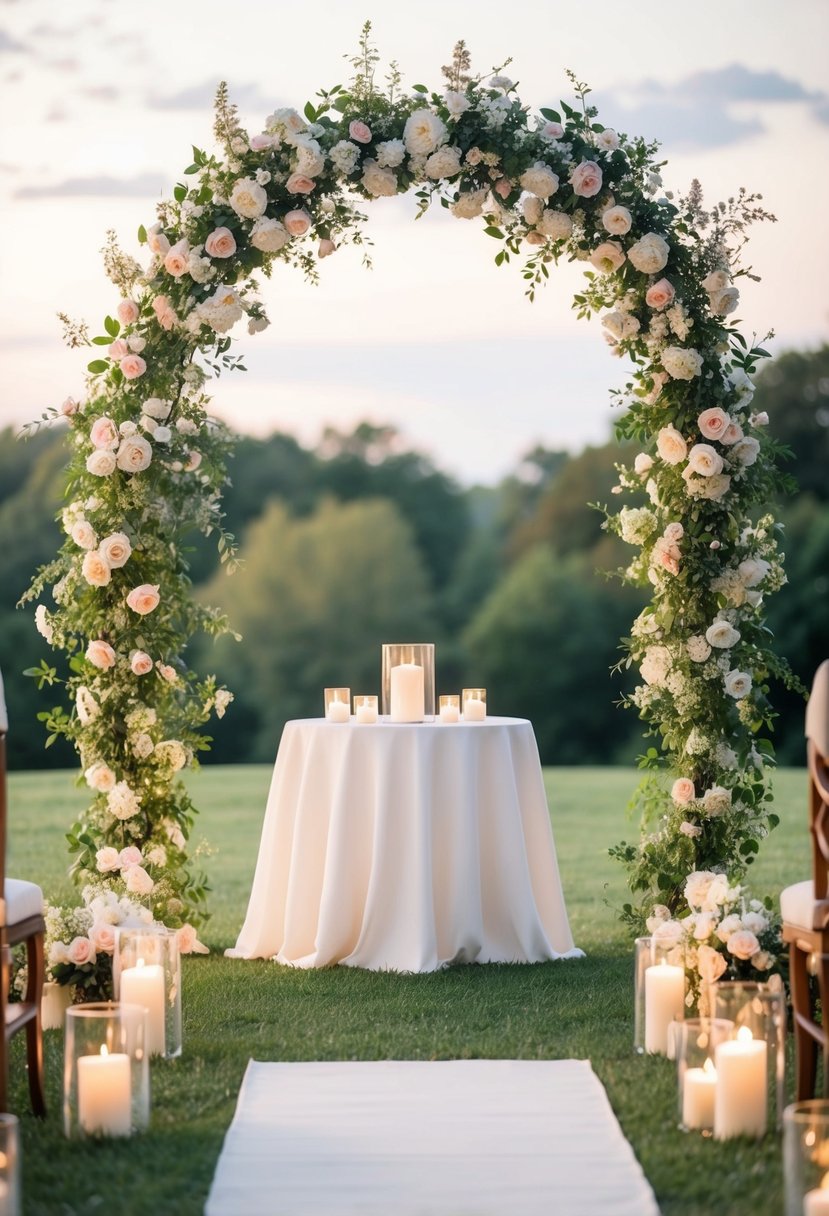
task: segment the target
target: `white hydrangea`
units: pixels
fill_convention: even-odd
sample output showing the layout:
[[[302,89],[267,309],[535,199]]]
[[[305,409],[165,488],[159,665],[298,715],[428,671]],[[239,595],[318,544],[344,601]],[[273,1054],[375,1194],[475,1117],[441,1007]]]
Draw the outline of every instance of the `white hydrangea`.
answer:
[[[399,138],[378,143],[375,148],[377,164],[385,168],[397,168],[403,163],[407,146]]]
[[[233,287],[225,286],[219,286],[213,294],[200,304],[194,312],[200,320],[206,323],[217,333],[227,333],[245,313],[239,296]]]
[[[347,140],[340,140],[331,149],[329,154],[332,163],[337,171],[346,177],[353,172],[358,162],[360,155],[360,150],[356,144]]]
[[[640,674],[647,684],[656,687],[663,686],[671,667],[672,662],[670,652],[666,647],[657,645],[648,647],[640,664]]]
[[[443,146],[430,155],[425,162],[425,174],[433,180],[447,179],[457,175],[460,171],[460,164],[461,154],[460,149],[453,146]]]
[[[381,167],[374,159],[369,159],[364,162],[361,183],[368,193],[373,197],[391,197],[397,193],[398,185],[396,176],[391,170]]]
[[[648,508],[638,508],[624,507],[618,514],[620,534],[625,543],[643,545],[656,530],[658,525],[654,513]]]
[[[119,781],[109,792],[107,798],[107,804],[109,812],[120,821],[125,821],[139,813],[141,800],[125,781]]]
[[[669,346],[662,352],[661,359],[662,365],[666,372],[674,379],[691,380],[700,374],[703,366],[702,356],[694,349]]]
[[[552,240],[560,240],[568,238],[573,232],[573,221],[567,213],[554,210],[545,210],[537,224],[537,230]]]
[[[711,647],[705,637],[698,635],[691,635],[686,642],[686,649],[690,659],[695,662],[703,662],[708,659],[711,653]]]

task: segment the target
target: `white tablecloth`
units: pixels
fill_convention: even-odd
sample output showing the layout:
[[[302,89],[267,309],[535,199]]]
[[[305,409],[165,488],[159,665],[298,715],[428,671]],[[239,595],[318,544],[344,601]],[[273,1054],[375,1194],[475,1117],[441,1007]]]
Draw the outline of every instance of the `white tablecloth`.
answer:
[[[247,916],[232,955],[244,958],[275,957],[278,962],[309,968],[339,963],[371,969],[428,973],[452,962],[534,962],[579,955],[572,942],[560,881],[537,747],[531,724],[522,719],[492,718],[478,724],[336,724],[314,719],[286,723],[275,765]]]

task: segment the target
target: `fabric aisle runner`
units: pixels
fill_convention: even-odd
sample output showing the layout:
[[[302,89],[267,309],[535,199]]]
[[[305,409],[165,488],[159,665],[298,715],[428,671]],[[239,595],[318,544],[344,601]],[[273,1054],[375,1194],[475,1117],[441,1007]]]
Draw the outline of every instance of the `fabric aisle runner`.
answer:
[[[604,1090],[588,1061],[518,1061],[510,1060],[265,1063],[249,1061],[233,1121],[227,1133],[206,1207],[206,1216],[542,1216],[659,1216],[655,1197],[613,1113]]]

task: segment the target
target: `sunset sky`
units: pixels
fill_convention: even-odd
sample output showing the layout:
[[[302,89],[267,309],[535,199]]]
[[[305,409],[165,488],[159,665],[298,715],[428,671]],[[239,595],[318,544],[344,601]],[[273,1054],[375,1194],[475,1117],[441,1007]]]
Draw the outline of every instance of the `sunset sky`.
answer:
[[[4,119],[0,140],[2,425],[19,425],[70,394],[82,397],[85,354],[64,349],[55,315],[59,309],[97,324],[116,302],[98,256],[106,229],[115,228],[127,250],[137,254],[136,228],[153,222],[155,202],[168,195],[190,158],[190,144],[210,145],[215,84],[225,78],[252,134],[277,105],[301,106],[319,89],[349,78],[343,55],[354,48],[362,21],[371,18],[383,60],[398,59],[406,82],[441,87],[441,69],[458,37],[466,38],[477,71],[514,57],[509,69],[524,103],[542,107],[569,95],[565,67],[591,82],[605,124],[664,142],[666,187],[682,190],[697,176],[712,203],[744,186],[760,191],[780,222],[756,229],[748,259],[764,279],[744,290],[739,315],[748,334],[775,329],[774,350],[817,345],[829,332],[829,244],[825,211],[829,197],[829,5],[822,0],[699,0],[693,5],[529,0],[513,8],[470,0],[423,0],[417,5],[326,0],[312,7],[275,0],[145,0],[138,6],[107,0],[0,0],[0,66]],[[612,417],[607,390],[624,377],[594,326],[576,321],[569,305],[581,273],[562,266],[543,295],[530,306],[517,268],[493,266],[494,244],[475,223],[457,221],[440,209],[415,225],[412,197],[371,204],[374,271],[362,270],[359,252],[347,249],[323,263],[321,288],[309,287],[296,272],[278,267],[266,291],[272,328],[252,339],[238,326],[249,371],[215,385],[214,408],[236,428],[260,434],[283,428],[313,442],[326,422],[346,429],[362,418],[392,423],[463,482],[497,480],[535,442],[574,449],[607,438]]]

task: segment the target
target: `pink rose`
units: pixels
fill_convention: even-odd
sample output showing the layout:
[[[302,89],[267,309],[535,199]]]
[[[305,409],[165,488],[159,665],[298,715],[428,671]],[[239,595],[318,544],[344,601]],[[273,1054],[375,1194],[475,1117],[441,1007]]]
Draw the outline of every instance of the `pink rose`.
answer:
[[[88,937],[78,936],[73,939],[68,948],[68,957],[70,962],[77,967],[81,967],[88,964],[94,964],[96,960],[96,952],[92,943]]]
[[[130,664],[133,674],[138,676],[146,674],[153,669],[153,660],[145,651],[137,650],[130,655]]]
[[[59,408],[59,414],[66,417],[70,417],[77,413],[79,409],[79,404],[71,397],[69,397],[64,400]]]
[[[333,241],[327,238],[323,238],[320,242],[318,249],[318,257],[321,259],[331,255],[335,252],[336,247]]]
[[[674,782],[671,791],[671,796],[674,801],[679,804],[686,804],[695,799],[696,795],[694,782],[690,778],[682,777]]]
[[[729,446],[738,443],[743,437],[743,429],[736,423],[730,422],[720,438],[720,442]]]
[[[186,471],[195,471],[200,465],[202,461],[202,455],[197,451],[191,449],[186,466]]]
[[[150,443],[141,435],[132,435],[124,438],[119,447],[117,455],[117,467],[124,471],[131,473],[141,472],[150,465],[152,457],[152,449]]]
[[[172,329],[178,318],[167,297],[162,295],[156,297],[153,301],[152,306],[159,324],[166,330]]]
[[[187,240],[181,240],[169,250],[164,259],[164,267],[175,279],[180,277],[188,270],[190,249]]]
[[[698,968],[702,981],[709,984],[717,982],[726,970],[727,962],[719,951],[707,945],[701,945],[698,949]]]
[[[116,447],[119,441],[119,434],[118,429],[114,422],[107,416],[102,416],[93,423],[90,432],[90,440],[95,448],[110,449]]]
[[[614,241],[606,241],[599,244],[591,254],[589,259],[593,266],[601,272],[607,274],[612,273],[619,269],[625,260],[625,254],[620,244]]]
[[[299,173],[293,173],[288,179],[286,183],[286,190],[291,193],[296,193],[307,194],[311,192],[315,189],[316,185],[315,181],[306,175]]]
[[[291,236],[301,236],[305,234],[311,226],[311,216],[304,210],[292,210],[285,214],[283,221],[284,226]]]
[[[195,953],[205,954],[209,952],[208,948],[201,943],[198,939],[196,930],[189,923],[182,926],[177,932],[177,942],[180,953],[184,954]]]
[[[122,339],[117,339],[109,345],[108,350],[109,357],[115,360],[119,360],[129,353],[129,347],[126,341]]]
[[[143,358],[136,354],[129,354],[121,359],[119,366],[122,373],[127,380],[133,380],[138,378],[144,374],[147,366]]]
[[[104,921],[100,921],[93,924],[90,934],[90,938],[93,946],[97,953],[113,954],[115,942],[115,932],[112,925]]]
[[[170,242],[164,233],[160,231],[160,226],[157,225],[148,231],[147,240],[148,245],[151,252],[162,257],[166,255],[170,249]]]
[[[124,848],[120,851],[119,858],[119,868],[124,869],[134,865],[139,865],[142,861],[142,855],[140,849],[133,845]]]
[[[672,303],[675,297],[675,290],[672,284],[666,278],[662,278],[655,283],[648,289],[645,299],[647,305],[654,309],[663,309]]]
[[[502,199],[506,199],[511,192],[512,188],[511,184],[508,178],[503,177],[497,181],[494,187],[494,192],[499,195]]]
[[[97,550],[90,550],[85,553],[82,564],[82,574],[88,585],[102,587],[107,586],[111,580],[111,571],[109,565]]]
[[[139,310],[137,305],[132,299],[125,299],[120,301],[117,307],[117,315],[122,324],[127,325],[132,325],[137,321],[139,314]]]
[[[363,121],[355,120],[350,123],[349,130],[349,137],[356,142],[362,144],[368,144],[372,138],[372,133],[369,127]]]
[[[266,133],[261,133],[254,136],[250,139],[249,146],[252,151],[265,151],[273,146],[273,137]]]
[[[170,665],[157,661],[155,665],[160,676],[169,683],[176,683],[178,678],[176,670]]]
[[[119,853],[117,849],[107,846],[96,851],[96,866],[98,871],[102,873],[114,872],[120,868]]]
[[[126,598],[127,605],[136,613],[143,616],[152,612],[158,605],[160,601],[159,589],[158,585],[142,584],[132,590]]]
[[[236,241],[231,231],[226,227],[218,227],[208,235],[204,245],[205,252],[211,257],[220,258],[226,258],[232,256],[236,252],[237,246]]]
[[[90,642],[85,653],[86,659],[101,670],[107,670],[113,667],[116,661],[116,655],[114,649],[106,642],[100,639],[97,639]]]
[[[541,128],[541,134],[552,139],[560,139],[564,133],[564,128],[559,122],[549,121]]]
[[[602,171],[598,164],[592,161],[582,161],[571,173],[569,180],[575,194],[580,197],[593,197],[601,190],[603,180]]]
[[[146,870],[140,865],[135,864],[129,867],[124,873],[126,888],[128,892],[141,896],[149,895],[153,890],[155,883]]]
[[[101,541],[98,547],[102,556],[112,569],[122,568],[132,553],[130,541],[124,533],[113,533]]]
[[[721,440],[731,421],[730,417],[720,407],[713,407],[705,410],[698,416],[698,424],[701,434],[710,440]]]
[[[744,961],[750,959],[760,951],[760,944],[755,934],[748,930],[742,929],[730,934],[727,943],[727,949],[735,957]]]

